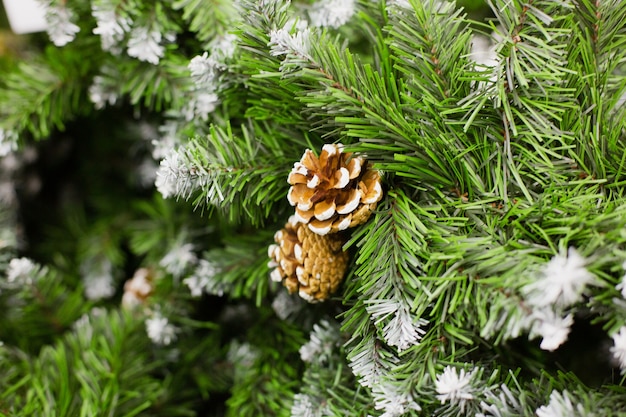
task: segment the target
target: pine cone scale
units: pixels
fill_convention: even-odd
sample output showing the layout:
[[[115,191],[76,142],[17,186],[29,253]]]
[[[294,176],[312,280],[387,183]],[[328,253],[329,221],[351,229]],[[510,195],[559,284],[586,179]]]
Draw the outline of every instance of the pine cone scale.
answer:
[[[336,206],[334,200],[325,200],[315,205],[314,211],[314,215],[316,219],[321,221],[330,219],[334,215],[336,211]]]
[[[296,208],[297,220],[306,223],[311,231],[322,235],[338,232],[347,228],[356,226],[366,221],[382,195],[379,171],[368,169],[361,157],[343,152],[343,145],[326,144],[317,158],[311,150],[306,150],[300,162],[296,163],[288,178],[291,185],[288,196],[289,203]]]
[[[352,189],[347,196],[347,201],[339,206],[337,208],[337,213],[342,214],[346,214],[350,213],[356,209],[361,201],[361,194],[357,189]]]

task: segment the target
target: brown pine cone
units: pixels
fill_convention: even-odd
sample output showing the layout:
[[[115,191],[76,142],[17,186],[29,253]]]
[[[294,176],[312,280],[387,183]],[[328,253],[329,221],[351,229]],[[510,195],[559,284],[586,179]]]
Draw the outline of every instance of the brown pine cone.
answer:
[[[295,219],[292,215],[284,228],[276,233],[274,239],[276,243],[269,246],[268,255],[272,259],[267,265],[274,268],[271,274],[272,280],[283,283],[290,293],[298,292],[301,297],[308,301],[313,303],[325,300],[336,291],[342,280],[346,271],[348,262],[348,253],[342,251],[342,247],[345,242],[339,234],[325,236],[317,235]]]
[[[144,304],[154,290],[153,273],[149,268],[139,268],[134,274],[132,279],[126,281],[124,288],[124,293],[122,299],[122,306],[127,309],[131,310],[139,305]]]
[[[368,169],[363,158],[354,156],[350,153],[343,153],[343,146],[339,144],[328,144],[323,146],[319,159],[308,148],[300,161],[296,162],[288,178],[288,182],[292,185],[288,193],[288,199],[291,205],[296,207],[296,219],[301,222],[307,224],[310,230],[320,235],[336,232],[365,223],[382,197],[382,188],[380,174],[377,170]]]

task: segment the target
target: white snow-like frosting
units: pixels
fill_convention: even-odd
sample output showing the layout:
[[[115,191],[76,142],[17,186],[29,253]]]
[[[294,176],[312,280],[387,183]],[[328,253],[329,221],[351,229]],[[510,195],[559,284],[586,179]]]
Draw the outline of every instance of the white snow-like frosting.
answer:
[[[300,174],[306,176],[308,173],[308,169],[300,162],[295,162],[292,171],[292,173],[296,174]]]
[[[382,187],[379,181],[374,184],[374,188],[375,194],[370,197],[363,200],[364,205],[365,204],[371,204],[377,202],[382,194]]]
[[[347,229],[350,225],[352,216],[346,216],[345,218],[341,220],[341,222],[337,225],[338,229],[339,230],[343,230]]]
[[[273,269],[270,275],[272,281],[277,282],[281,282],[283,278],[281,273],[279,269]]]
[[[320,179],[318,175],[316,173],[312,178],[307,181],[307,187],[312,189],[318,186],[320,181]]]
[[[299,266],[296,269],[296,276],[298,280],[299,283],[303,285],[307,285],[307,281],[303,281],[304,273],[305,272],[303,267]]]
[[[310,202],[305,202],[303,203],[299,203],[297,204],[297,208],[301,210],[306,211],[311,209],[313,204]]]
[[[360,174],[362,167],[362,162],[361,158],[360,158],[356,157],[358,158],[353,158],[354,164],[353,170],[354,174],[353,178],[355,178]]]
[[[278,247],[276,244],[272,244],[268,246],[268,257],[273,257],[275,253],[275,252]]]
[[[309,302],[314,302],[316,301],[313,296],[307,293],[303,290],[300,290],[299,292],[299,296]]]
[[[325,235],[329,233],[331,229],[331,224],[328,225],[324,227],[317,227],[311,223],[309,223],[308,226],[310,230],[319,235]]]
[[[315,218],[321,221],[327,220],[328,219],[332,217],[335,213],[335,208],[336,208],[334,204],[328,207],[328,208],[318,215],[316,213]]]
[[[343,188],[347,186],[350,180],[350,177],[349,172],[346,167],[341,167],[339,171],[341,175],[338,181],[335,185],[334,188]]]
[[[290,205],[295,206],[296,204],[295,200],[293,199],[292,194],[294,190],[294,188],[290,188],[287,195],[288,203],[289,201]]]
[[[337,145],[331,144],[325,144],[322,149],[322,151],[326,151],[327,152],[329,156],[335,155],[336,154],[338,149]]]
[[[346,214],[350,213],[354,210],[356,209],[360,202],[361,195],[358,191],[355,198],[348,202],[342,207],[337,207],[337,212],[340,214]]]
[[[308,220],[305,218],[304,218],[296,211],[294,215],[292,217],[295,219],[296,223],[307,223]]]
[[[303,260],[303,250],[301,246],[302,245],[296,244],[294,247],[294,254],[297,261],[302,262]]]

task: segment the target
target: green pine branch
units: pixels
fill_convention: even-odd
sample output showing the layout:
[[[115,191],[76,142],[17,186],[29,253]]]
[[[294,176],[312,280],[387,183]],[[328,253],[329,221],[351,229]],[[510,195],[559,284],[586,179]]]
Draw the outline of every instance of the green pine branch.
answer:
[[[277,132],[266,132],[263,125],[252,124],[249,128],[242,124],[239,135],[229,126],[224,129],[213,125],[207,138],[198,138],[190,142],[185,148],[191,173],[200,191],[194,200],[194,205],[208,205],[209,210],[218,209],[226,213],[230,222],[238,222],[247,217],[254,224],[259,224],[268,218],[277,219],[282,211],[276,212],[275,207],[283,206],[288,184],[278,179],[286,178],[293,160],[299,157],[300,149],[288,159],[284,153],[290,149],[299,149],[289,142],[295,140]]]
[[[182,19],[188,23],[189,30],[196,33],[196,38],[203,43],[205,49],[208,43],[217,36],[230,31],[233,23],[236,19],[236,10],[233,3],[229,1],[219,0],[177,0],[173,2],[171,7],[175,10],[182,10]]]
[[[91,105],[87,100],[85,87],[93,70],[92,66],[98,59],[97,55],[94,60],[84,60],[80,56],[87,48],[82,51],[67,50],[49,47],[43,55],[28,61],[21,61],[16,69],[7,74],[0,83],[0,125],[2,129],[18,132],[28,131],[37,139],[47,138],[54,129],[63,130],[67,122],[80,115],[86,114]]]

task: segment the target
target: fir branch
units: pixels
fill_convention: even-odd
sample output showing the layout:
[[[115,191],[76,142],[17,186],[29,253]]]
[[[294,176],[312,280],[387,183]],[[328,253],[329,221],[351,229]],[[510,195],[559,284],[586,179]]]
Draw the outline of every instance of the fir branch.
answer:
[[[387,81],[390,74],[381,74],[368,65],[362,65],[357,58],[347,50],[340,49],[333,40],[323,36],[314,45],[314,60],[310,64],[314,69],[304,68],[301,72],[301,78],[309,80],[312,86],[311,90],[301,96],[300,100],[309,107],[307,112],[319,120],[320,127],[316,130],[326,129],[325,136],[336,137],[358,138],[360,144],[349,149],[366,153],[369,160],[385,171],[397,173],[414,183],[416,187],[453,187],[455,181],[449,177],[448,161],[435,151],[440,143],[425,135],[421,127],[404,114],[398,88],[395,84]],[[392,65],[388,64],[380,67],[389,69]]]
[[[267,255],[267,242],[271,240],[271,234],[266,232],[253,235],[241,234],[225,238],[222,243],[223,247],[214,249],[206,253],[203,258],[214,268],[214,273],[209,276],[205,291],[217,295],[227,294],[234,299],[241,298],[254,298],[258,306],[268,293],[270,282],[268,276]]]
[[[78,415],[82,413],[101,412],[120,413],[126,415],[135,415],[155,405],[162,393],[158,380],[149,374],[160,364],[156,362],[149,363],[149,349],[136,349],[137,346],[146,346],[147,338],[135,329],[137,323],[119,314],[101,311],[84,317],[75,324],[73,331],[67,334],[62,341],[44,348],[33,362],[30,372],[24,376],[29,382],[22,388],[25,392],[16,391],[16,387],[3,387],[3,391],[12,393],[11,397],[5,399],[8,408],[14,412],[22,412],[23,398],[28,398],[27,407],[49,414],[58,413]],[[143,393],[138,397],[137,392]],[[96,333],[100,337],[93,337]]]
[[[412,12],[393,13],[389,21],[387,42],[394,54],[393,58],[397,69],[405,78],[410,97],[409,102],[419,101],[436,106],[440,103],[445,105],[447,98],[458,96],[463,97],[466,90],[467,80],[457,78],[457,74],[468,65],[467,57],[470,31],[460,9],[452,2],[417,2],[411,2]]]
[[[252,347],[259,347],[259,355],[251,358],[252,362],[246,367],[239,367],[240,372],[236,373],[231,397],[227,401],[227,416],[289,416],[289,412],[293,393],[296,389],[299,371],[288,359],[296,357],[298,349],[304,342],[304,337],[300,329],[286,323],[272,320],[273,312],[262,308],[256,314],[259,325],[250,328],[247,337]]]
[[[80,26],[67,25],[60,39],[67,46],[23,64],[4,81],[0,102],[17,107],[2,106],[0,132],[31,131],[38,139],[92,106],[83,106],[88,88],[96,106],[114,105],[121,96],[138,110],[169,118],[178,138],[195,137],[189,141],[164,139],[155,154],[161,159],[166,143],[177,144],[162,162],[156,186],[163,195],[187,198],[192,204],[128,195],[120,216],[119,196],[97,180],[89,189],[96,196],[95,215],[56,235],[53,245],[32,240],[33,249],[72,269],[75,260],[100,262],[102,256],[131,272],[140,264],[157,268],[153,277],[142,269],[144,290],[134,319],[117,312],[118,297],[99,301],[113,310],[93,313],[70,325],[93,304],[84,301],[77,274],[37,267],[15,256],[15,235],[1,246],[0,269],[7,272],[1,291],[0,408],[14,414],[116,414],[189,415],[205,412],[252,415],[428,415],[525,416],[617,414],[625,407],[617,368],[626,369],[626,251],[624,185],[625,6],[618,1],[492,0],[493,23],[475,22],[451,2],[417,1],[362,2],[335,0],[292,5],[282,0],[243,0],[234,6],[219,0],[177,0],[155,6],[145,1],[94,0],[64,5],[68,21],[80,16]],[[280,321],[265,303],[276,293],[269,282],[266,251],[273,230],[264,228],[288,217],[286,174],[305,149],[341,140],[385,177],[385,196],[367,223],[353,230],[345,248],[353,255],[343,293],[317,307],[301,305],[297,314],[278,297],[272,302]],[[472,62],[471,43],[476,28],[492,37],[494,55],[487,65]],[[237,20],[227,54],[218,62],[219,38]],[[317,325],[308,342],[304,335],[313,322],[339,315],[343,326]],[[81,52],[98,41],[111,56],[94,53],[88,62]],[[596,340],[576,343],[580,327],[591,326]],[[137,141],[128,150],[142,156],[151,150]],[[189,211],[195,206],[208,209],[209,221]],[[9,157],[0,165],[0,175],[13,164]],[[99,120],[109,120],[108,111],[92,114]],[[578,369],[584,366],[599,371],[590,376]],[[307,18],[324,29],[305,27]],[[145,325],[155,344],[137,327]],[[145,63],[116,54],[124,51]],[[13,134],[4,136],[9,149]]]
[[[8,343],[28,352],[36,352],[59,335],[66,331],[73,322],[92,306],[84,300],[81,287],[75,288],[68,287],[61,279],[59,271],[43,268],[27,260],[33,266],[26,271],[22,271],[23,275],[12,283],[2,282],[3,291],[0,299],[3,306],[0,330],[4,342]],[[28,334],[24,334],[23,328],[30,329]]]
[[[227,213],[230,221],[236,221],[246,216],[255,224],[261,223],[264,219],[277,214],[273,209],[276,202],[283,201],[288,184],[275,181],[279,178],[286,178],[289,167],[280,149],[281,137],[270,138],[264,134],[262,142],[255,139],[258,131],[242,127],[241,136],[236,136],[230,128],[223,129],[213,125],[210,135],[205,139],[195,139],[182,151],[175,154],[181,161],[171,161],[170,171],[162,174],[174,176],[167,180],[176,184],[176,194],[188,199],[197,191],[201,191],[194,201],[195,205],[208,204],[210,209],[217,207]],[[256,207],[262,207],[263,211],[259,213]]]
[[[597,178],[609,178],[614,181],[622,181],[621,174],[624,169],[624,161],[615,154],[622,146],[623,136],[620,131],[623,124],[623,110],[613,109],[624,93],[624,85],[622,81],[623,67],[626,57],[623,46],[626,42],[626,35],[623,30],[623,22],[621,18],[626,11],[622,2],[574,1],[576,22],[575,21],[572,39],[568,49],[569,56],[568,65],[575,73],[568,80],[569,85],[577,91],[578,110],[563,122],[564,127],[576,133],[576,149],[574,157],[579,165],[587,174]],[[586,82],[579,81],[581,73]]]
[[[356,408],[364,410],[369,406],[367,397],[355,391],[353,375],[345,362],[343,352],[339,349],[341,334],[337,326],[324,320],[319,324],[314,325],[310,341],[300,348],[300,356],[307,366],[302,379],[302,387],[299,394],[294,397],[294,404],[292,408],[292,416],[305,416],[309,413],[325,414],[332,410],[336,413],[341,414],[350,413]]]
[[[115,65],[119,69],[117,83],[120,87],[120,93],[128,95],[131,104],[144,106],[150,110],[161,111],[167,108],[183,106],[178,103],[183,102],[185,97],[184,92],[192,90],[192,83],[188,76],[187,66],[188,62],[187,58],[172,52],[164,60],[163,65],[156,66],[142,61],[128,59],[121,62],[117,61]],[[110,75],[103,73],[103,78]]]
[[[350,309],[351,323],[358,324],[361,331],[369,331],[364,320],[357,322],[355,317],[363,317],[364,308],[378,329],[383,340],[400,351],[416,348],[426,332],[429,316],[438,316],[431,310],[433,300],[439,299],[445,287],[453,283],[443,280],[428,280],[428,269],[441,265],[449,259],[438,257],[436,252],[431,252],[430,246],[449,245],[448,235],[450,230],[445,224],[449,219],[441,218],[442,224],[437,223],[437,217],[414,203],[402,192],[395,190],[388,193],[389,202],[381,205],[381,211],[353,240],[359,239],[359,255],[355,261],[359,266],[354,275],[360,279],[350,282],[351,291],[358,290],[360,301]],[[450,337],[452,344],[456,340],[463,344],[468,342],[467,332],[460,325]],[[353,328],[351,333],[358,334],[359,329]],[[419,218],[415,212],[420,212]]]
[[[495,80],[475,84],[474,92],[461,102],[468,111],[467,118],[478,126],[482,125],[478,118],[489,120],[491,125],[501,124],[502,129],[483,131],[495,142],[499,163],[491,165],[498,171],[487,177],[497,178],[495,190],[507,206],[511,196],[521,196],[532,202],[536,197],[530,184],[535,184],[528,176],[539,170],[548,174],[544,184],[554,181],[550,176],[556,171],[551,167],[556,164],[565,164],[573,159],[569,153],[572,148],[572,134],[561,129],[561,122],[568,109],[575,109],[574,90],[566,86],[566,79],[574,73],[567,67],[566,55],[569,30],[565,18],[554,18],[546,16],[561,16],[556,8],[568,6],[545,2],[535,2],[530,6],[510,2],[506,4],[496,3],[491,5],[503,29],[498,35],[501,39],[496,49],[499,61],[494,69]],[[549,103],[537,97],[551,96]],[[529,161],[528,169],[517,161]],[[463,129],[470,131],[469,120]],[[487,97],[494,99],[491,106]],[[550,72],[544,71],[549,66]]]
[[[81,114],[85,114],[90,107],[86,102],[84,87],[97,57],[93,61],[80,59],[78,54],[62,49],[48,48],[44,55],[27,62],[23,61],[2,80],[0,92],[0,116],[2,120],[1,129],[19,132],[28,131],[37,139],[42,139],[48,137],[53,129],[63,130],[66,122]]]
[[[228,31],[236,17],[236,11],[231,1],[215,0],[177,0],[172,3],[171,7],[175,10],[183,10],[182,18],[188,22],[190,31],[195,32],[198,40],[204,43],[206,49],[207,44],[218,35]]]
[[[235,72],[240,74],[240,81],[249,92],[244,99],[247,103],[246,116],[258,120],[272,120],[283,126],[293,126],[294,130],[307,131],[309,125],[301,115],[301,105],[294,99],[300,89],[298,80],[283,79],[280,71],[282,64],[277,50],[272,51],[270,44],[272,40],[271,34],[277,35],[288,36],[294,31],[296,24],[287,26],[290,15],[288,3],[282,1],[250,2],[246,1],[241,4],[243,10],[240,37],[241,56],[234,68]],[[295,60],[294,67],[304,61],[302,53],[306,51],[305,43],[308,42],[307,35],[298,33],[296,28],[294,37],[300,36],[298,52],[294,50],[288,55]],[[288,43],[293,41],[289,38]]]

